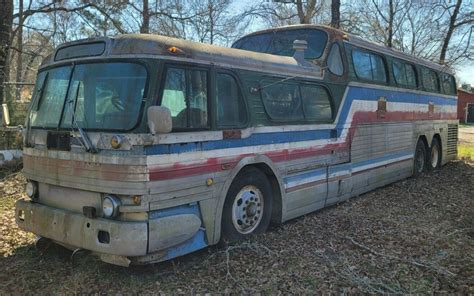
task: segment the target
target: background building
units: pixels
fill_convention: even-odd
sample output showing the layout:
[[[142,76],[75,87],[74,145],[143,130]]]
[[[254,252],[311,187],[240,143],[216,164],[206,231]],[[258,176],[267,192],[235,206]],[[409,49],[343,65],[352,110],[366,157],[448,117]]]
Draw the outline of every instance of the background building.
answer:
[[[469,84],[465,84],[460,88],[458,90],[458,118],[461,123],[467,123],[474,124],[474,90]]]

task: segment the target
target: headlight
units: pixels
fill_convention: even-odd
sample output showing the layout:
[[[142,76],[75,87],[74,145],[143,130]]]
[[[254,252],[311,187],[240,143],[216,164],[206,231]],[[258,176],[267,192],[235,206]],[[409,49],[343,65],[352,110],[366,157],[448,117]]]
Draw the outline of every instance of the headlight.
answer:
[[[38,190],[38,186],[36,182],[32,181],[28,181],[26,185],[25,189],[27,196],[33,199],[37,197]]]
[[[120,202],[119,198],[113,195],[109,195],[105,196],[102,202],[102,211],[104,216],[108,218],[115,217],[118,215],[119,211]]]

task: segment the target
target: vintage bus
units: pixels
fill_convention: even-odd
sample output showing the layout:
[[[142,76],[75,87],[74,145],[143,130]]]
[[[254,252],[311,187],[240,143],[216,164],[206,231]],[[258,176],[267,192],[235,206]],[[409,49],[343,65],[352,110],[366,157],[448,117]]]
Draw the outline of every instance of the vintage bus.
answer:
[[[456,88],[453,73],[441,66],[361,39],[338,30],[316,25],[299,25],[257,32],[241,38],[230,49],[155,35],[121,35],[116,37],[87,39],[63,44],[41,64],[24,133],[24,173],[28,180],[26,191],[29,198],[16,202],[16,219],[20,227],[50,241],[74,249],[89,250],[105,262],[124,266],[164,261],[224,241],[240,240],[265,231],[270,223],[281,223],[390,183],[436,169],[457,156]]]

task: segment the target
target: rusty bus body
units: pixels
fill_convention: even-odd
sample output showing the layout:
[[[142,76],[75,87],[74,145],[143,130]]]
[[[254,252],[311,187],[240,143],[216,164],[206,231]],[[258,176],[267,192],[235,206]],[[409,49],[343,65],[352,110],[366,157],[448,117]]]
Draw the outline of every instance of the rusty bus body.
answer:
[[[280,223],[429,169],[435,169],[456,157],[457,123],[455,86],[451,73],[439,65],[415,58],[323,26],[308,25],[287,27],[254,33],[239,40],[234,47],[256,46],[260,38],[297,31],[310,39],[314,31],[317,40],[308,40],[309,46],[321,47],[312,60],[306,57],[304,42],[298,44],[295,53],[279,55],[254,51],[208,45],[154,35],[123,35],[112,38],[95,38],[64,44],[42,63],[24,138],[24,173],[29,181],[27,188],[30,199],[16,202],[16,219],[20,227],[72,249],[80,248],[92,251],[106,262],[126,266],[167,260],[217,243],[222,239],[239,239],[264,231],[270,222]],[[415,82],[410,85],[408,71],[414,72]],[[438,79],[434,89],[431,84],[428,76]],[[385,73],[375,73],[380,66]]]

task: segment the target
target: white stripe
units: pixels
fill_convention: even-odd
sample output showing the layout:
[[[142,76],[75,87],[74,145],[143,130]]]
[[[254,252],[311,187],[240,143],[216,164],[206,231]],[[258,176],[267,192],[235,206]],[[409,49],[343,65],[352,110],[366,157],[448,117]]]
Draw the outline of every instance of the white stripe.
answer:
[[[392,163],[400,161],[407,160],[413,158],[413,154],[409,154],[395,158],[381,161],[370,164],[359,166],[357,166],[353,167],[352,172],[354,173],[362,171],[376,167],[378,167]]]

